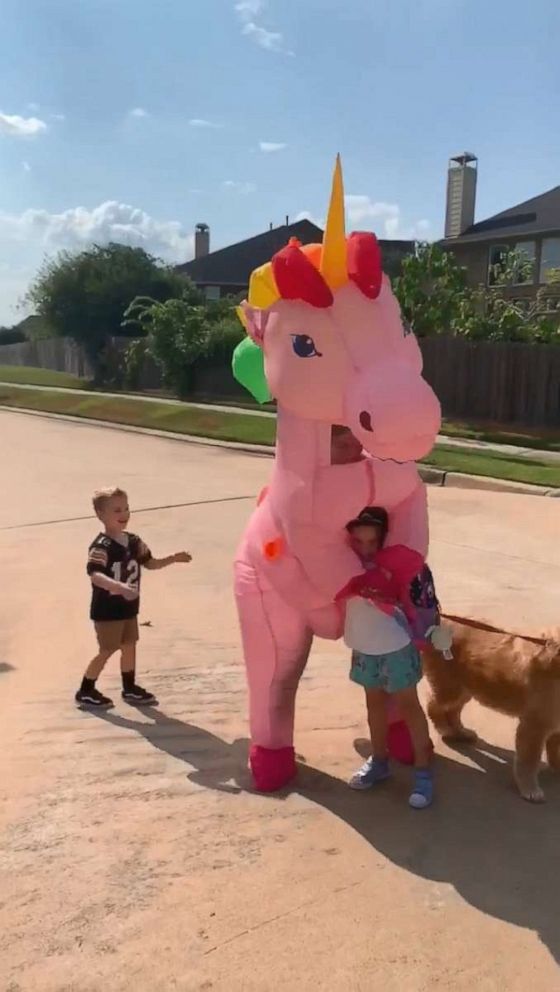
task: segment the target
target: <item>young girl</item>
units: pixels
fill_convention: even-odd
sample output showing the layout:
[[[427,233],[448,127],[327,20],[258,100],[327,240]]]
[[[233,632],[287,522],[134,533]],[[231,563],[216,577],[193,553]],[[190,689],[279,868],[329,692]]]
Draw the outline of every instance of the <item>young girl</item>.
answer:
[[[387,710],[388,696],[394,698],[409,729],[413,744],[415,772],[409,804],[416,809],[428,807],[433,799],[433,780],[431,768],[432,747],[426,718],[419,701],[416,687],[422,676],[421,658],[409,632],[413,621],[414,605],[410,598],[411,582],[422,571],[424,561],[421,555],[403,546],[384,547],[388,531],[388,514],[383,508],[374,507],[366,509],[346,526],[351,545],[360,558],[366,570],[364,574],[351,581],[337,598],[346,600],[345,643],[352,649],[351,680],[364,687],[372,745],[372,755],[350,780],[350,787],[361,790],[368,789],[390,777],[387,748]]]

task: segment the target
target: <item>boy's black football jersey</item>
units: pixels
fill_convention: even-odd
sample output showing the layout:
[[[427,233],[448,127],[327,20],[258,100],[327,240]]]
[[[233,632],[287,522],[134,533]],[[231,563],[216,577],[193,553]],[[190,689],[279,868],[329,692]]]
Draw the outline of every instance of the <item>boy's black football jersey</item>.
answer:
[[[127,547],[105,534],[99,534],[89,547],[87,571],[90,576],[99,572],[117,581],[140,588],[141,566],[146,564],[152,557],[150,550],[136,534],[126,534],[128,541]],[[96,622],[130,619],[138,616],[139,606],[139,598],[131,601],[93,585],[90,618]]]

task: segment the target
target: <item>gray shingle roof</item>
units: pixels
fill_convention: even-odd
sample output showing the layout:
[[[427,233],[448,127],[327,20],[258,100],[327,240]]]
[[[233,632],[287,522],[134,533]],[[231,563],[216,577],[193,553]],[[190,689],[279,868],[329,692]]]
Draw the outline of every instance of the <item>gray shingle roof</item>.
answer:
[[[458,237],[444,240],[442,244],[446,246],[457,244],[491,240],[501,237],[507,238],[528,236],[560,230],[560,185],[540,195],[499,213],[486,220],[474,224]]]
[[[291,224],[282,226],[243,241],[213,252],[208,255],[177,266],[175,271],[188,277],[197,285],[230,286],[235,288],[248,286],[251,273],[255,268],[270,261],[274,254],[286,246],[291,237],[297,237],[303,244],[322,243],[323,232],[319,227],[306,219]],[[384,269],[390,276],[398,273],[403,258],[414,250],[414,242],[409,240],[380,240]]]
[[[322,242],[323,231],[311,222],[306,219],[270,230],[241,242],[226,247],[176,267],[176,271],[187,276],[196,284],[244,286],[248,285],[250,276],[254,269],[270,261],[273,255],[287,245],[290,237],[296,237],[304,244]]]

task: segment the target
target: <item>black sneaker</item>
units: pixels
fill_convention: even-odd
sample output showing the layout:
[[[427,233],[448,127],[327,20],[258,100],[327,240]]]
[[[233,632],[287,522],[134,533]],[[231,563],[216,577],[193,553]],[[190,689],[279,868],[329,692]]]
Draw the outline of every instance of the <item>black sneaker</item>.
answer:
[[[143,706],[153,705],[157,704],[157,700],[155,696],[143,688],[135,684],[129,689],[123,689],[122,694],[122,699],[127,702],[134,705]]]
[[[113,700],[103,695],[96,687],[87,690],[81,689],[75,694],[75,699],[79,706],[87,707],[102,708],[108,709],[114,706]]]

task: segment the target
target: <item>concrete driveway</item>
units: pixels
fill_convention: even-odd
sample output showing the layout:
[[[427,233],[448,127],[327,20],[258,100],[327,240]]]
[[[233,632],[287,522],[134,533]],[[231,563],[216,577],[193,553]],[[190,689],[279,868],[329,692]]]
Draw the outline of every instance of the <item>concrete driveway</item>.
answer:
[[[559,861],[560,781],[544,774],[548,804],[531,808],[515,796],[508,778],[514,727],[508,719],[471,705],[467,716],[482,737],[479,746],[460,753],[438,743],[438,802],[422,814],[407,809],[407,770],[376,794],[352,794],[344,783],[363,753],[366,727],[360,693],[348,680],[344,647],[318,642],[301,686],[296,744],[303,764],[298,785],[286,795],[265,797],[251,793],[246,770],[245,686],[230,586],[230,560],[254,498],[270,469],[270,459],[0,411],[0,449],[2,455],[0,645],[0,790],[3,820],[0,892],[0,987],[7,992],[319,992],[473,992],[551,992],[560,986]],[[445,607],[528,633],[560,622],[560,503],[535,497],[432,489],[432,561]],[[93,646],[87,615],[86,545],[97,532],[88,501],[93,487],[117,482],[127,488],[137,512],[132,523],[158,554],[186,548],[194,553],[193,565],[145,576],[142,608],[141,681],[160,697],[160,709],[140,714],[121,703],[103,717],[81,713],[73,706],[73,694]],[[119,699],[114,664],[101,686]]]

